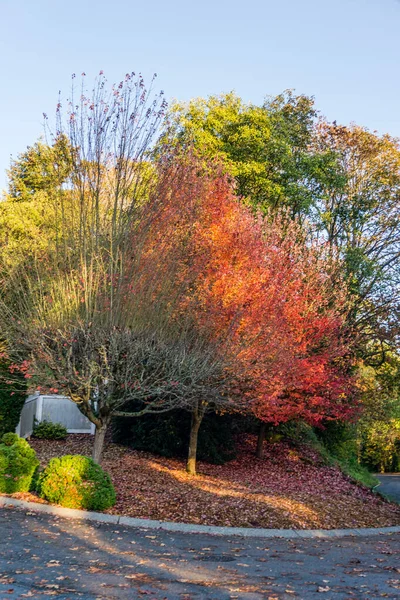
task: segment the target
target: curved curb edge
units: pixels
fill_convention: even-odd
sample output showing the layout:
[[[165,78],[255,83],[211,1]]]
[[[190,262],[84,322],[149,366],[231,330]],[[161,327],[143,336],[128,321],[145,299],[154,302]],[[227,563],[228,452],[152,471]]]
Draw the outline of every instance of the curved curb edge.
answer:
[[[151,529],[185,533],[266,538],[286,538],[290,539],[307,538],[337,538],[347,536],[353,536],[360,537],[393,533],[400,533],[400,526],[376,528],[337,529],[327,530],[266,529],[212,526],[160,521],[134,518],[117,515],[73,509],[21,500],[5,496],[0,496],[0,508],[12,507],[28,511],[32,513],[44,513],[59,517],[76,519],[143,529],[147,530]]]

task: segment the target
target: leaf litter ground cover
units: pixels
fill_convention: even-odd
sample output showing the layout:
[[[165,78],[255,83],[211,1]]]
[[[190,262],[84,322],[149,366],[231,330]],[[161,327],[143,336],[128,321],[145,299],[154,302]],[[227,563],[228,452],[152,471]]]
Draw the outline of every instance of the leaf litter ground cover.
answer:
[[[321,528],[326,529],[364,527],[379,527],[400,525],[400,506],[389,503],[366,488],[354,483],[337,468],[322,465],[316,453],[305,446],[301,451],[281,442],[267,445],[263,459],[255,459],[254,452],[256,440],[253,436],[245,436],[240,440],[237,459],[223,465],[212,465],[201,461],[198,465],[199,476],[186,475],[184,460],[169,459],[133,450],[111,443],[106,448],[102,467],[110,473],[117,492],[117,504],[107,512],[139,518],[222,526],[308,529]],[[30,440],[43,466],[54,456],[79,453],[91,455],[92,438],[84,435],[71,435],[64,441]],[[21,498],[36,500],[33,495],[17,495]]]

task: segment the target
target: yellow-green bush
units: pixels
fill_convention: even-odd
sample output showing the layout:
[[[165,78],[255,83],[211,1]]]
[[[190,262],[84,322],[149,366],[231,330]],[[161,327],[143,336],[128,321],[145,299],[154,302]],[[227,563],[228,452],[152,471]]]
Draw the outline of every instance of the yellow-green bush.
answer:
[[[15,433],[7,433],[2,438],[0,445],[0,492],[4,493],[25,492],[29,490],[31,485],[33,475],[39,464],[35,452],[24,439],[20,438]]]
[[[104,510],[114,505],[116,500],[115,491],[110,476],[90,458],[79,455],[66,455],[59,458],[53,458],[39,478],[37,488],[39,495],[50,502],[71,508],[78,508],[90,510]]]

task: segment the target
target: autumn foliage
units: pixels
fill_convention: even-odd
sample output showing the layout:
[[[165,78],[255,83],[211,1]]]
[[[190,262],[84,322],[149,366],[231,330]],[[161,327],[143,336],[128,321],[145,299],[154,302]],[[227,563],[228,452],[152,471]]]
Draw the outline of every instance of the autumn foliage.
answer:
[[[262,420],[277,423],[297,418],[316,424],[326,419],[347,418],[354,409],[354,396],[348,336],[345,328],[346,294],[338,276],[337,266],[318,246],[307,246],[296,223],[279,216],[272,219],[254,218],[254,214],[235,199],[230,183],[220,168],[201,165],[197,160],[189,156],[165,167],[157,191],[157,212],[152,218],[148,247],[144,259],[163,271],[174,274],[174,285],[180,296],[175,318],[179,319],[179,314],[191,314],[193,325],[200,335],[217,342],[216,349],[224,358],[226,382],[225,394],[229,395],[233,410],[251,411]]]
[[[191,451],[194,470],[198,431],[206,410],[251,413],[263,421],[275,423],[301,418],[313,425],[328,419],[348,419],[355,406],[348,332],[345,328],[347,304],[346,293],[334,261],[320,247],[307,244],[297,224],[284,216],[259,217],[236,199],[230,181],[219,164],[204,164],[192,154],[173,153],[160,160],[146,201],[126,219],[124,211],[118,218],[123,234],[113,256],[107,249],[108,237],[99,234],[98,245],[72,267],[53,265],[57,277],[45,280],[47,263],[43,265],[43,287],[25,286],[30,298],[22,297],[18,319],[5,320],[8,338],[20,356],[30,354],[30,373],[69,395],[103,435],[112,416],[133,416],[182,408],[192,413]],[[139,402],[137,411],[126,413],[127,402]]]
[[[172,418],[184,410],[191,413],[188,471],[194,474],[198,432],[206,412],[250,414],[261,420],[260,434],[270,424],[300,419],[315,427],[331,420],[346,421],[359,413],[358,389],[368,414],[362,361],[376,371],[369,390],[375,407],[378,394],[387,406],[398,403],[397,375],[390,375],[389,394],[384,386],[389,353],[397,358],[400,155],[398,141],[357,126],[344,127],[318,119],[312,98],[288,92],[266,101],[262,107],[246,105],[233,94],[174,105],[167,114],[164,96],[146,88],[142,76],[130,73],[109,89],[102,70],[90,92],[83,72],[81,86],[72,85],[70,97],[57,103],[54,131],[45,117],[45,129],[52,144],[38,142],[10,164],[8,192],[0,209],[0,325],[1,351],[0,380],[4,394],[1,428],[14,429],[10,405],[18,417],[26,388],[68,395],[95,427],[93,459],[100,463],[106,433],[115,418],[124,419],[173,411]]]
[[[192,413],[192,427],[189,446],[190,472],[194,472],[198,430],[206,410],[252,413],[262,420],[275,423],[301,418],[314,425],[326,419],[348,418],[354,407],[349,338],[346,329],[347,298],[337,263],[322,248],[308,243],[300,226],[285,214],[256,214],[236,197],[222,161],[205,162],[188,148],[167,147],[150,162],[150,141],[163,115],[164,101],[155,99],[145,112],[149,97],[144,93],[142,79],[129,75],[108,95],[100,78],[94,91],[95,103],[83,95],[78,106],[70,102],[65,116],[57,107],[57,140],[67,144],[68,167],[61,178],[51,178],[49,201],[53,208],[56,234],[45,250],[28,264],[3,260],[3,299],[1,306],[0,332],[17,364],[29,365],[25,377],[70,396],[96,427],[94,459],[100,461],[106,431],[113,418],[184,409]]]

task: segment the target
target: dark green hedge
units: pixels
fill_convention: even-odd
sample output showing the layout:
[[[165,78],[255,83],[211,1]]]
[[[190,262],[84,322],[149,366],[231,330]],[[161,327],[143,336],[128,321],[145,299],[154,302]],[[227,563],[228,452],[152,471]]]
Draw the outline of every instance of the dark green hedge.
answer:
[[[188,412],[175,410],[161,415],[149,415],[137,418],[132,417],[115,419],[113,425],[113,437],[114,441],[138,450],[146,451],[168,457],[186,457],[188,449],[191,416]],[[230,415],[218,415],[213,412],[205,416],[199,432],[198,451],[198,459],[215,464],[222,464],[235,457],[234,435],[238,428],[236,419]]]
[[[27,394],[27,389],[26,380],[21,376],[17,376],[15,373],[11,375],[8,370],[8,364],[1,363],[0,366],[0,437],[5,433],[10,432],[14,432],[19,422],[20,416]],[[11,384],[6,383],[7,380],[12,380]]]

